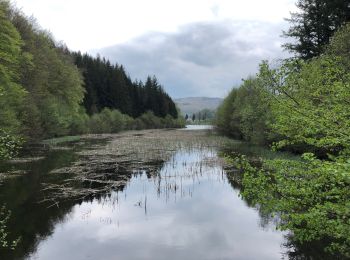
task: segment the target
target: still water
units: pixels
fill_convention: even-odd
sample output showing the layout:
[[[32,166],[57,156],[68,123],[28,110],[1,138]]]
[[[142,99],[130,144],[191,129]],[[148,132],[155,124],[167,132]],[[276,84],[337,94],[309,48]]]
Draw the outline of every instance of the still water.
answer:
[[[5,202],[12,211],[10,227],[12,233],[23,237],[19,247],[13,252],[3,253],[4,259],[77,260],[88,259],[221,259],[281,259],[284,254],[284,234],[276,230],[274,225],[264,220],[256,209],[250,207],[239,195],[239,187],[230,182],[224,170],[216,148],[204,147],[200,149],[177,149],[169,160],[160,165],[157,174],[150,175],[142,170],[136,170],[125,187],[109,194],[78,201],[65,201],[56,206],[38,202],[38,198],[43,183],[66,177],[49,173],[51,169],[68,165],[76,159],[74,150],[51,151],[45,159],[15,167],[29,168],[28,173],[4,181],[0,189],[1,203]]]
[[[214,129],[214,126],[212,125],[186,125],[186,128],[182,129],[185,130],[209,130]]]

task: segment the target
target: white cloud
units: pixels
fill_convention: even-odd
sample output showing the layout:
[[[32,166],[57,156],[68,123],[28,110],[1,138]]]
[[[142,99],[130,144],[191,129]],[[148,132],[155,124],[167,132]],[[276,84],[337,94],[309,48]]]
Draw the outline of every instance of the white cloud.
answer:
[[[243,1],[233,0],[139,0],[98,0],[72,0],[68,1],[60,0],[16,0],[18,7],[22,7],[24,12],[29,15],[34,15],[43,28],[50,30],[58,40],[63,40],[71,49],[85,51],[124,42],[147,32],[155,31],[160,32],[174,32],[181,26],[189,23],[227,19],[239,21],[247,21],[251,20],[278,23],[289,16],[289,11],[293,9],[294,1],[288,0],[247,0]]]
[[[287,54],[282,52],[280,35],[283,24],[276,24],[269,22],[237,22],[226,20],[213,22],[194,23],[183,26],[175,33],[155,33],[145,34],[128,42],[94,51],[111,60],[125,65],[131,76],[140,79],[145,79],[147,75],[156,75],[167,91],[172,97],[199,96],[224,97],[232,87],[241,83],[241,79],[256,73],[260,61],[264,59],[279,59]]]

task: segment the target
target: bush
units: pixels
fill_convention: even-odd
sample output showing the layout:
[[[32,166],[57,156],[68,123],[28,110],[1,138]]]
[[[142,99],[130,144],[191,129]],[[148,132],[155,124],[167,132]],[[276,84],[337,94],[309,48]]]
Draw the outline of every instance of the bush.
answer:
[[[214,121],[218,129],[219,130],[223,133],[237,139],[241,139],[243,138],[242,133],[239,126],[240,119],[236,116],[234,116],[238,114],[236,110],[238,110],[237,109],[234,104],[237,97],[238,91],[238,89],[234,88],[233,88],[229,94],[224,100],[217,110],[216,117]]]
[[[146,113],[142,114],[139,118],[143,123],[145,127],[145,128],[149,129],[156,128],[163,128],[163,126],[160,118],[156,117],[152,111],[147,111]]]
[[[119,132],[123,130],[136,130],[147,129],[166,128],[183,127],[185,123],[183,118],[175,119],[169,115],[164,118],[157,117],[150,110],[146,113],[135,119],[125,114],[123,114],[117,110],[113,110],[106,108],[101,111],[101,113],[92,115],[89,119],[83,118],[78,119],[82,122],[77,122],[75,128],[80,130],[82,134],[86,132],[99,134],[104,133],[115,133]],[[83,130],[86,125],[87,129]]]
[[[88,127],[89,121],[89,117],[85,112],[83,108],[82,107],[80,113],[75,116],[70,126],[70,135],[74,135],[85,134],[89,132],[89,125]]]
[[[270,95],[266,90],[263,83],[258,77],[254,78],[249,78],[243,82],[241,86],[236,89],[232,89],[229,95],[225,99],[218,109],[216,116],[215,123],[219,130],[225,134],[237,139],[242,139],[257,144],[267,144],[271,141],[269,133],[270,129],[269,124],[271,119]]]
[[[146,127],[144,123],[140,118],[136,118],[133,122],[132,128],[130,129],[134,130],[138,130],[145,129]]]
[[[22,139],[13,135],[12,135],[9,133],[0,129],[0,160],[4,160],[9,159],[17,155],[17,153],[23,141]]]

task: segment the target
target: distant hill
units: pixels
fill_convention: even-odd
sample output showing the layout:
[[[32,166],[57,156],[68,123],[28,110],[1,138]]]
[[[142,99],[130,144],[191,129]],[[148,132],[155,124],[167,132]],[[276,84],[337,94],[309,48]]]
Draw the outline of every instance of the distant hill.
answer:
[[[222,98],[218,98],[200,97],[186,97],[188,98],[184,98],[174,99],[174,100],[176,104],[180,109],[183,115],[187,114],[190,115],[194,113],[196,113],[203,109],[216,110],[223,100]]]

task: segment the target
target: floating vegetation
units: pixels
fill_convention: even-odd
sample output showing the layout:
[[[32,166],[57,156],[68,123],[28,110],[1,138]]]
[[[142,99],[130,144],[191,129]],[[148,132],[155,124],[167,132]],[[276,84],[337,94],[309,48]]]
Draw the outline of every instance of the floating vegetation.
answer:
[[[11,178],[15,178],[19,176],[23,175],[27,173],[27,171],[23,170],[9,170],[11,171],[1,172],[0,173],[0,184],[1,186],[2,182],[6,180]]]
[[[28,163],[38,161],[43,159],[46,157],[40,156],[36,157],[31,157],[15,158],[8,161],[8,162],[12,164],[17,164]]]
[[[49,139],[42,141],[43,144],[52,145],[56,145],[64,143],[75,142],[79,141],[82,138],[79,136],[66,136],[62,137]]]
[[[64,174],[70,176],[58,184],[53,184],[47,183],[44,185],[47,196],[41,202],[51,201],[53,205],[58,205],[59,201],[63,199],[83,199],[90,196],[107,193],[113,190],[122,189],[128,182],[134,174],[144,172],[149,176],[156,176],[164,166],[165,162],[169,161],[176,151],[181,150],[190,152],[194,150],[211,149],[222,147],[228,140],[227,138],[211,134],[209,137],[207,131],[190,131],[170,130],[171,132],[163,130],[144,130],[142,131],[130,131],[112,135],[94,135],[90,138],[108,138],[109,142],[103,146],[98,146],[93,149],[86,149],[78,152],[79,160],[67,167],[52,170],[50,174]],[[200,169],[204,166],[217,165],[219,158],[214,156],[204,158],[200,163],[202,165],[193,165],[193,169],[197,168]]]

